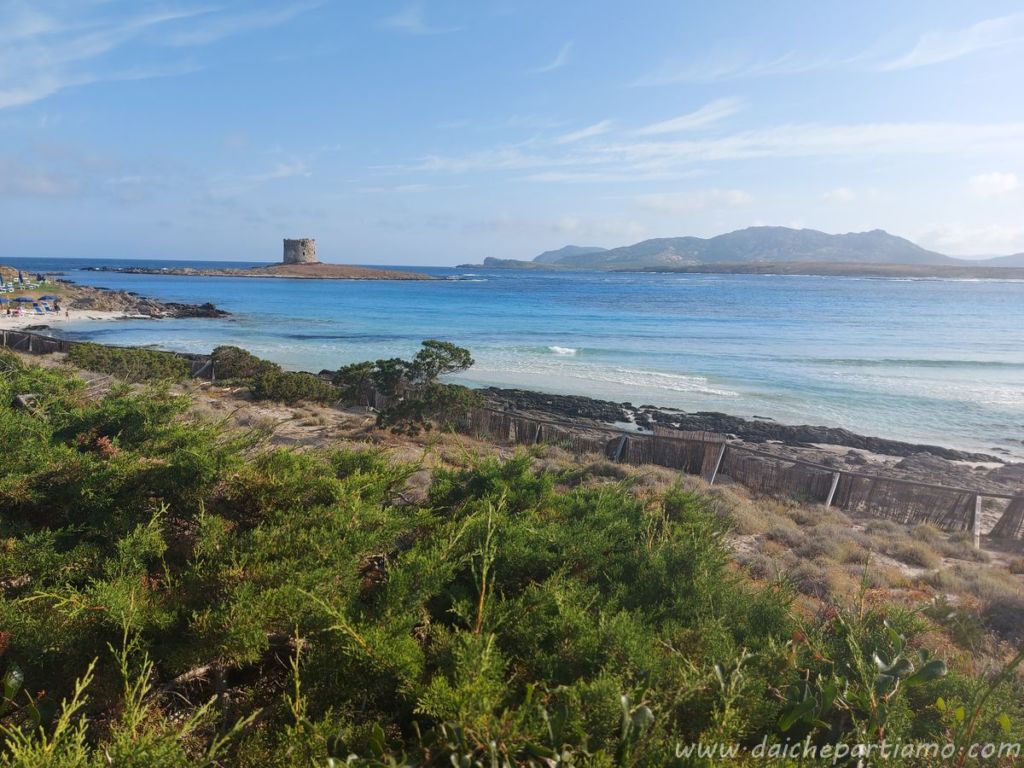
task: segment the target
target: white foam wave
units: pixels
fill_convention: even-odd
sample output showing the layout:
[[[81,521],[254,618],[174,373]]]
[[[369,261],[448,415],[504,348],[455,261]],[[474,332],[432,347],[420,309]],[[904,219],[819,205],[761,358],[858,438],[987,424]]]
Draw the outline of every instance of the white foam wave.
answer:
[[[548,346],[548,350],[557,355],[571,356],[576,355],[578,349],[572,348],[553,345],[552,346]]]

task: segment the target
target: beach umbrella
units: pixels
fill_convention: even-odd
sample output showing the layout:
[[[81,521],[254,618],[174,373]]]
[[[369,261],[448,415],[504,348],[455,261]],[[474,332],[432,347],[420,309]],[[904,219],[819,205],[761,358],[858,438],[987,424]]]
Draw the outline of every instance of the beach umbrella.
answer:
[[[37,301],[33,297],[21,296],[13,299],[14,302],[23,303],[31,303]]]
[[[53,295],[47,294],[49,295],[44,295],[39,298],[40,301],[53,301],[61,299],[58,295]]]
[[[0,304],[6,304],[11,302],[11,300],[7,298],[1,297],[0,298]]]

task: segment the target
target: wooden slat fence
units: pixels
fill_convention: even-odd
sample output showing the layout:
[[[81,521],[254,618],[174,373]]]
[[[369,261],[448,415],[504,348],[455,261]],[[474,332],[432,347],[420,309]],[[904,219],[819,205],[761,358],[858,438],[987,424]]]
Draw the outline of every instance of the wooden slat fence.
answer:
[[[989,533],[991,537],[1024,539],[1024,497],[940,485],[856,472],[789,458],[727,442],[722,435],[676,431],[658,427],[654,434],[610,429],[582,429],[579,425],[488,408],[475,409],[466,422],[467,433],[520,444],[559,443],[579,454],[600,453],[612,460],[636,465],[656,464],[714,481],[716,475],[726,476],[759,494],[786,496],[805,502],[829,505],[848,511],[910,524],[927,522],[947,532],[972,531],[979,535],[983,503],[1005,503],[1005,510]],[[575,431],[576,437],[567,439]]]

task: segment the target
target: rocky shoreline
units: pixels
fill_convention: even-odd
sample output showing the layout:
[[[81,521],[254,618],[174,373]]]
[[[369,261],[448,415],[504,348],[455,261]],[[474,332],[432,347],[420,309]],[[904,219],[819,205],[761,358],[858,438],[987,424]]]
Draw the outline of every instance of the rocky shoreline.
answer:
[[[82,285],[61,279],[60,283],[64,288],[64,306],[70,309],[106,312],[122,312],[128,315],[158,318],[217,318],[229,316],[228,312],[217,307],[211,303],[195,304],[162,301],[140,295],[134,292]]]

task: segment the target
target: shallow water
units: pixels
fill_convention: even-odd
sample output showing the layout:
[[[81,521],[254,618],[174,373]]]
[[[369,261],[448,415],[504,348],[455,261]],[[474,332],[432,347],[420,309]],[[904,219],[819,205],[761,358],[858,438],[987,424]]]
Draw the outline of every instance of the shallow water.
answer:
[[[279,279],[199,278],[83,272],[87,261],[3,260],[35,269],[61,269],[73,280],[132,291],[166,300],[215,303],[233,313],[232,318],[78,324],[68,334],[110,343],[153,344],[170,349],[203,352],[219,344],[235,344],[290,367],[316,371],[359,360],[413,354],[422,338],[443,338],[470,348],[478,363],[459,380],[476,385],[512,386],[697,410],[719,410],[743,416],[767,416],[784,422],[826,424],[893,438],[1024,455],[1024,282],[838,278],[793,276],[621,274],[422,269],[445,279],[433,282],[319,281]]]

